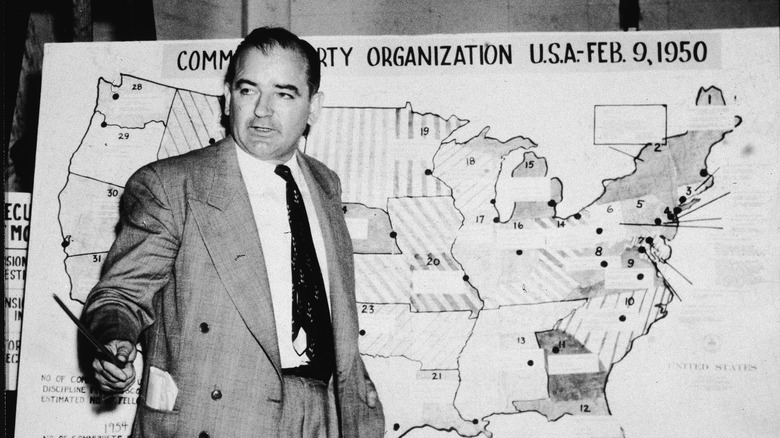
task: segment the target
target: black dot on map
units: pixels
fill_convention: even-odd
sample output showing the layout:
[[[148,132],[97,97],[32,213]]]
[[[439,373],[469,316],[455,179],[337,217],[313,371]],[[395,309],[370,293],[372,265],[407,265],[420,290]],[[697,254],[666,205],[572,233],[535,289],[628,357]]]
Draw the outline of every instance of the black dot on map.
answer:
[[[534,363],[533,360],[530,360],[527,362],[528,366],[533,366]]]
[[[670,221],[674,221],[676,218],[676,216],[672,213],[668,213],[667,215],[667,219]]]
[[[552,200],[548,201],[548,206],[553,207],[554,207],[558,204],[557,203],[555,200]]]
[[[112,97],[114,99],[112,100],[117,100],[119,98],[119,94],[115,93],[114,93]]]
[[[209,140],[209,144],[215,144],[216,140],[214,138],[210,138]]]
[[[495,199],[491,199],[490,202],[491,204],[495,204],[496,202],[496,200]]]
[[[390,234],[391,239],[392,238],[396,238],[397,237],[397,233],[394,231],[393,230]]]
[[[625,322],[626,321],[626,317],[625,315],[621,315],[619,318],[619,319],[621,322]]]
[[[430,175],[428,176],[432,175],[432,170],[430,169],[426,169],[425,171],[425,175]]]
[[[638,248],[638,252],[643,254],[647,252],[646,251],[645,247],[641,246]]]
[[[519,249],[516,252],[517,255],[522,255],[523,253],[523,251]]]
[[[560,350],[559,347],[556,346],[552,348],[552,352],[555,354],[558,354]]]
[[[601,234],[603,233],[603,229],[601,228],[597,228],[596,231],[596,233],[600,235]]]
[[[682,209],[679,207],[674,207],[673,212],[675,213],[673,214],[678,214],[682,212]]]
[[[105,121],[101,123],[101,127],[105,127],[104,128],[108,125],[107,124]]]
[[[575,213],[574,216],[574,218],[578,220],[581,219],[581,214],[579,213]]]
[[[397,423],[396,422],[393,426],[393,430],[396,431],[400,429],[400,425]]]
[[[701,177],[706,177],[708,176],[708,172],[707,169],[701,169],[700,174]]]
[[[472,423],[476,425],[477,423],[478,425],[478,419],[474,419],[473,418]]]
[[[70,244],[70,241],[66,239],[62,241],[61,245],[63,248],[67,248]]]
[[[644,240],[650,245],[652,245],[654,241],[655,240],[651,237],[648,237]]]
[[[469,281],[469,277],[468,275],[464,275],[463,278],[464,281]]]
[[[682,204],[686,202],[687,200],[688,199],[684,196],[682,196],[679,198],[679,202]]]
[[[359,332],[360,335],[363,336],[366,334],[366,331],[362,329]]]
[[[498,223],[500,222],[500,218],[498,217],[494,217],[493,220],[494,223]]]
[[[661,225],[662,223],[662,219],[658,218],[655,218],[654,222],[656,226],[657,225]]]
[[[605,268],[608,266],[608,262],[606,261],[601,261],[600,265]]]
[[[637,279],[640,280],[642,280],[644,278],[644,274],[640,273],[637,275]]]

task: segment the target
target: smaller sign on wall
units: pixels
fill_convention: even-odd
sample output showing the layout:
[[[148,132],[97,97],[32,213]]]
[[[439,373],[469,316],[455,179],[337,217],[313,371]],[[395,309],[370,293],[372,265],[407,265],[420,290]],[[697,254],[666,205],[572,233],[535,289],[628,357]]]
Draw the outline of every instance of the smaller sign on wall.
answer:
[[[21,330],[26,273],[31,203],[31,197],[29,193],[15,192],[5,192],[5,201],[4,224],[5,227],[4,274],[5,293],[4,297],[5,321],[5,391],[13,391],[17,390],[17,380],[20,348],[21,344]]]

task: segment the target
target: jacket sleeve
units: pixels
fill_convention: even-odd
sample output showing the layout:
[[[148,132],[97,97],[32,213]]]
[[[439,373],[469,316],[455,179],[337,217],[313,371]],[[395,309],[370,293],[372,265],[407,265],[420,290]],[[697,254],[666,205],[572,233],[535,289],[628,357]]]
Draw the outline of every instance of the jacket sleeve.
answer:
[[[174,277],[172,272],[179,247],[179,239],[173,213],[160,178],[152,167],[144,167],[135,173],[128,181],[120,203],[120,219],[116,239],[109,252],[103,265],[100,280],[87,297],[82,317],[87,326],[105,343],[115,339],[137,342],[142,331],[154,322],[153,297]]]

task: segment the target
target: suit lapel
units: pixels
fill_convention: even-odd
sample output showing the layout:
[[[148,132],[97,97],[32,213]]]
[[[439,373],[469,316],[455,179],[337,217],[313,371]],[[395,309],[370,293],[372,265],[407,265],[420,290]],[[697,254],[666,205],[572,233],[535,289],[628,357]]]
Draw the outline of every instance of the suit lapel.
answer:
[[[204,186],[197,190],[196,197],[189,202],[208,251],[220,278],[236,308],[250,331],[264,350],[269,359],[274,365],[281,380],[281,363],[270,289],[264,257],[247,191],[242,179],[233,142],[226,141],[217,146],[215,164],[211,175],[203,177]]]
[[[354,273],[353,269],[351,241],[345,225],[338,195],[327,188],[326,182],[319,177],[305,155],[299,155],[299,164],[309,189],[322,233],[327,258],[332,322],[336,352],[337,370],[342,371],[351,369],[351,362],[357,355],[357,344],[354,339],[358,331],[358,324],[354,310],[349,308],[356,305],[351,297],[354,293],[351,286]]]

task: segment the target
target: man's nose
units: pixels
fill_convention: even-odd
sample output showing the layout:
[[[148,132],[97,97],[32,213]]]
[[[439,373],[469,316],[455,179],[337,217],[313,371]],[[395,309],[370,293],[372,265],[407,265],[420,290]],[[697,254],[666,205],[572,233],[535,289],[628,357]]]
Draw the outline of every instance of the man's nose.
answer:
[[[265,117],[270,116],[273,112],[271,98],[272,97],[268,94],[264,94],[266,93],[260,95],[255,106],[255,115],[258,117]]]

